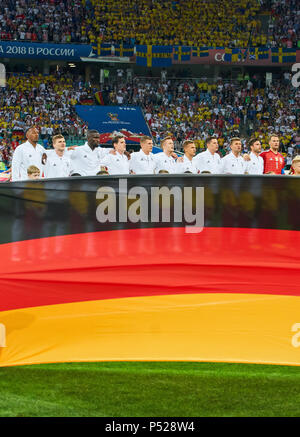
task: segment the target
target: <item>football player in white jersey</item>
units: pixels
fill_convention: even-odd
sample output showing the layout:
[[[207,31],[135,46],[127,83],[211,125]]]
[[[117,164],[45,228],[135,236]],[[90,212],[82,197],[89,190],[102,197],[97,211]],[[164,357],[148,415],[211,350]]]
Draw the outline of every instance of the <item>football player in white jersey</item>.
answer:
[[[196,152],[196,147],[194,141],[190,140],[185,140],[183,143],[184,155],[182,159],[178,159],[176,164],[177,168],[177,173],[185,173],[187,172],[197,174],[198,172],[193,160],[195,156]]]
[[[172,174],[177,172],[177,167],[176,160],[174,157],[174,143],[172,137],[168,136],[161,140],[161,146],[163,150],[163,152],[158,153],[154,155],[156,164],[155,167],[155,173],[158,174],[161,170],[165,170]]]
[[[206,172],[213,174],[221,174],[221,159],[218,153],[218,147],[219,149],[218,141],[216,137],[208,137],[206,141],[206,145],[207,149],[203,152],[196,155],[193,161],[199,173]]]
[[[12,160],[11,172],[12,174],[12,181],[27,180],[27,170],[29,166],[34,165],[40,170],[40,174],[42,175],[44,166],[42,162],[42,157],[46,155],[46,151],[42,145],[38,144],[39,135],[39,131],[36,126],[31,126],[25,133],[27,141],[21,144],[15,149]]]
[[[236,137],[231,139],[230,144],[231,152],[227,155],[221,159],[221,169],[220,174],[245,174],[247,165],[247,163],[241,155],[242,145],[240,138]]]
[[[101,165],[106,167],[109,174],[110,175],[129,174],[129,160],[126,153],[126,141],[123,135],[117,135],[112,139],[112,143],[115,153],[108,153],[101,161]]]
[[[153,142],[150,136],[143,136],[140,140],[140,144],[141,148],[139,152],[134,152],[131,154],[130,165],[130,172],[133,174],[153,174],[156,165],[155,160],[155,156],[152,152],[153,146]]]
[[[53,178],[68,177],[70,174],[70,166],[71,168],[70,158],[72,151],[68,151],[66,148],[66,143],[65,139],[62,134],[57,134],[52,137],[53,150],[47,151],[47,159],[44,170],[44,174],[45,178]]]
[[[251,151],[250,156],[249,154],[250,160],[246,162],[246,172],[247,174],[256,175],[263,174],[264,168],[264,163],[263,159],[260,155],[262,148],[260,140],[256,138],[251,138],[248,144]]]
[[[104,148],[100,147],[100,133],[96,130],[90,130],[87,134],[87,142],[82,146],[78,146],[71,154],[71,171],[70,175],[77,174],[83,176],[94,176],[100,171],[100,167],[102,159],[113,150],[110,148]]]

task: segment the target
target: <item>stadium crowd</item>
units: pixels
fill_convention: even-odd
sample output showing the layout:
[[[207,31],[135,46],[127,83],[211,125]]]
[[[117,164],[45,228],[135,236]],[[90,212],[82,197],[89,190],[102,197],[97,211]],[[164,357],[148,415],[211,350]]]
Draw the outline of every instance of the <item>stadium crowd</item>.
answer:
[[[45,0],[41,1],[31,0],[2,0],[0,6],[0,32],[1,40],[11,41],[11,40],[37,42],[70,43],[70,42],[81,43],[87,42],[82,31],[82,23],[85,19],[86,15],[86,10],[80,0]]]
[[[300,3],[296,0],[285,0],[284,2],[279,0],[273,0],[271,4],[271,11],[268,28],[268,40],[271,47],[287,47],[289,48],[296,47],[300,38]]]
[[[215,46],[232,46],[247,47],[251,35],[254,45],[261,45],[266,43],[266,36],[262,34],[260,21],[256,17],[261,5],[257,0],[239,0],[216,2],[209,0],[191,0],[183,1],[168,0],[161,2],[154,0],[143,0],[139,1],[131,0],[124,2],[116,0],[105,0],[101,2],[93,0],[85,2],[89,5],[90,17],[90,26],[85,29],[91,42],[95,42],[100,22],[103,27],[103,41],[120,43],[166,45]]]
[[[300,90],[292,86],[289,79],[275,79],[269,87],[265,87],[258,75],[250,78],[247,74],[241,81],[229,81],[219,78],[213,83],[209,83],[207,78],[196,80],[189,79],[183,80],[160,80],[148,78],[143,79],[136,77],[131,81],[119,81],[112,86],[106,86],[110,104],[133,104],[142,106],[145,116],[153,135],[157,142],[167,135],[173,135],[176,148],[180,150],[180,146],[183,141],[191,138],[195,139],[196,145],[200,150],[204,148],[206,137],[211,136],[216,136],[223,155],[229,150],[229,138],[243,134],[247,137],[254,136],[260,140],[264,149],[268,146],[268,136],[273,129],[281,138],[281,144],[285,154],[293,151],[295,155],[299,139],[297,128],[299,124]],[[246,152],[247,143],[244,139],[243,145]]]
[[[237,136],[242,137],[243,152],[249,152],[247,138],[254,137],[260,140],[263,149],[267,148],[269,134],[274,131],[280,138],[283,155],[289,166],[291,159],[299,152],[300,138],[298,128],[299,124],[300,90],[291,86],[289,78],[275,79],[269,87],[264,87],[260,77],[247,75],[240,80],[229,81],[219,78],[213,82],[205,78],[197,80],[189,79],[145,78],[135,77],[131,80],[119,79],[104,86],[109,104],[125,105],[132,104],[141,106],[156,144],[159,145],[161,138],[172,135],[176,151],[183,152],[182,145],[183,141],[193,139],[198,151],[203,151],[207,137],[214,136],[218,139],[220,155],[224,156],[230,152],[230,138]],[[78,103],[93,103],[96,89],[89,83],[85,83],[80,76],[68,74],[62,75],[58,72],[47,77],[40,74],[24,75],[9,75],[6,88],[0,89],[0,159],[6,168],[10,167],[14,150],[23,141],[25,129],[34,124],[40,127],[40,142],[46,150],[51,146],[52,135],[61,134],[68,140],[76,144],[75,138],[84,138],[88,127],[77,115],[73,106]]]
[[[52,144],[49,141],[54,134],[61,133],[68,139],[73,140],[77,137],[82,137],[86,132],[87,126],[76,114],[74,105],[86,102],[94,102],[94,94],[96,90],[89,83],[85,83],[79,75],[61,74],[58,70],[55,74],[43,75],[38,73],[21,75],[11,74],[7,76],[6,87],[0,88],[0,149],[1,153],[0,157],[6,166],[10,166],[13,152],[23,139],[27,128],[33,124],[39,125],[41,129],[41,139],[44,147],[48,148]]]
[[[101,0],[45,0],[41,1],[31,0],[2,0],[0,7],[0,39],[6,41],[22,41],[54,43],[83,43],[95,45],[102,42],[113,43],[171,45],[245,47],[250,46],[255,47],[265,45],[272,47],[286,45],[296,46],[299,36],[299,5],[296,0],[287,0],[283,2],[279,0],[225,0],[218,2],[211,0],[167,0],[163,2],[156,0]],[[271,9],[269,27],[264,32],[259,14],[264,12],[267,8]]]

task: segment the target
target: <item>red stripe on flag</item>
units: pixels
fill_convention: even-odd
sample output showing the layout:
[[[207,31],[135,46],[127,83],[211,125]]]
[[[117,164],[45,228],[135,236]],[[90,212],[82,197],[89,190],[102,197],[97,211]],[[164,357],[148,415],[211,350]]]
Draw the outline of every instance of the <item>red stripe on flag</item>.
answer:
[[[0,246],[1,263],[0,272],[0,311],[21,308],[64,303],[138,296],[196,293],[245,293],[289,295],[300,296],[300,260],[299,251],[290,249],[300,246],[300,233],[296,231],[225,228],[206,228],[198,234],[186,234],[184,228],[160,228],[158,229],[140,229],[80,234],[11,243]]]

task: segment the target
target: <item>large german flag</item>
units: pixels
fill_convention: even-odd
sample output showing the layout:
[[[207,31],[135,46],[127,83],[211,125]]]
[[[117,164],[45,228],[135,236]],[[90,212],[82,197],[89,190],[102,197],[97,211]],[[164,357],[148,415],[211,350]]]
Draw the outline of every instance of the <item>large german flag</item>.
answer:
[[[1,239],[0,304],[0,366],[53,362],[120,360],[181,360],[266,363],[300,365],[300,283],[299,227],[300,179],[286,176],[177,176],[164,175],[155,177],[131,176],[126,180],[127,194],[117,177],[74,178],[27,183],[5,183],[0,185],[0,235]],[[117,215],[125,197],[129,211],[132,201],[128,193],[141,186],[149,196],[148,205],[150,210],[153,188],[167,187],[172,188],[204,188],[204,227],[187,230],[186,216],[182,222],[175,222],[172,213],[170,222],[162,221],[164,205],[159,203],[160,219],[155,222],[147,221],[132,223]],[[107,193],[115,191],[116,195],[109,200],[116,201],[117,222],[100,223],[97,210],[102,200],[109,201]],[[170,208],[174,207],[180,189],[171,196]],[[194,195],[193,208],[195,213],[196,200]]]

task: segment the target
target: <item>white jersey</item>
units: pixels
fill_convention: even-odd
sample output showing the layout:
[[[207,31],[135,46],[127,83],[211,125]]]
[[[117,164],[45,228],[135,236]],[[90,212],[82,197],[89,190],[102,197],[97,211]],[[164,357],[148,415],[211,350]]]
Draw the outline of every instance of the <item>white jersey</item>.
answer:
[[[106,148],[96,147],[93,151],[91,148],[86,142],[83,146],[79,146],[75,148],[71,155],[71,174],[77,173],[83,176],[95,176],[100,170],[101,163],[103,159],[112,149]]]
[[[35,148],[29,141],[27,141],[20,145],[15,149],[12,160],[12,181],[27,180],[28,178],[27,170],[29,166],[33,165],[39,168],[41,176],[43,172],[44,166],[42,163],[42,155],[47,151],[38,143]]]
[[[109,175],[129,174],[129,161],[126,155],[116,152],[116,154],[107,154],[101,161],[101,166],[106,166],[108,170]]]
[[[177,167],[176,160],[171,156],[166,155],[163,151],[154,155],[155,163],[155,173],[158,174],[160,170],[165,170],[169,172],[170,173],[176,173],[177,171]]]
[[[55,178],[66,177],[70,176],[71,164],[70,160],[71,158],[71,153],[66,150],[61,157],[57,154],[55,150],[47,151],[47,161],[45,167],[44,174],[45,178]]]
[[[231,151],[230,153],[221,159],[221,173],[224,174],[244,174],[246,170],[246,161],[240,156],[236,157]]]
[[[190,172],[195,174],[198,173],[196,166],[193,161],[193,158],[191,161],[185,154],[183,157],[183,162],[176,162],[176,173],[182,174],[180,173]]]
[[[213,174],[220,174],[221,172],[221,159],[218,153],[213,154],[208,150],[205,151],[200,153],[193,158],[194,165],[196,166],[198,172],[201,173],[204,171],[208,171]]]
[[[156,163],[155,160],[153,153],[149,153],[147,156],[143,151],[143,150],[138,151],[140,152],[135,152],[131,154],[131,158],[129,162],[129,168],[136,174],[153,174],[154,172],[155,167]]]
[[[261,156],[258,156],[252,152],[250,154],[250,161],[247,161],[246,164],[246,172],[249,174],[256,175],[263,174],[264,168],[264,162]]]

